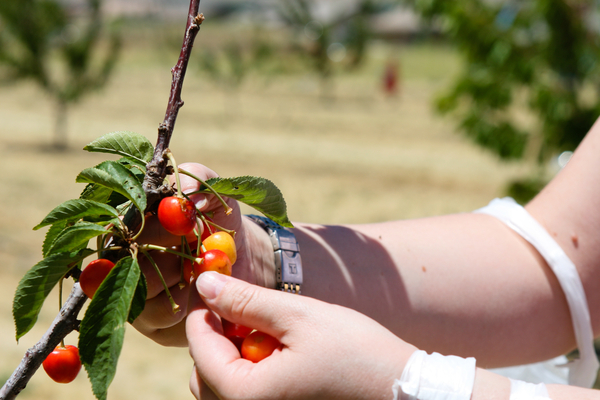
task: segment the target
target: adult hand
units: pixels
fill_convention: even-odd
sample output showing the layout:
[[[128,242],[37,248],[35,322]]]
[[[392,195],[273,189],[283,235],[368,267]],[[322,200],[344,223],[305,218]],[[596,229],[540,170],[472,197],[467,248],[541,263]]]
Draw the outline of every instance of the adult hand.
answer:
[[[139,331],[159,343],[168,346],[187,346],[185,334],[185,319],[187,315],[187,305],[190,292],[190,284],[180,288],[181,278],[181,262],[179,257],[168,253],[152,251],[151,256],[158,266],[172,296],[180,308],[175,314],[160,277],[148,259],[140,257],[140,266],[146,278],[148,289],[147,302],[144,310],[132,325]],[[215,224],[236,232],[235,236],[237,259],[232,269],[232,275],[250,282],[265,285],[272,285],[275,275],[274,271],[263,271],[263,267],[273,263],[273,253],[265,233],[253,223],[242,216],[238,202],[230,198],[224,198],[233,211],[227,215],[223,206],[215,195],[193,194],[189,196],[201,212],[211,213]],[[181,245],[181,238],[170,234],[161,226],[156,216],[151,216],[146,219],[145,229],[139,239],[139,243],[149,243],[167,247],[176,247]],[[179,167],[204,180],[219,176],[215,172],[200,164],[188,163],[179,165]],[[194,178],[180,174],[181,191],[185,193],[192,193],[198,190],[201,184]]]
[[[187,318],[186,329],[191,355],[195,364],[190,383],[193,394],[200,399],[215,398],[306,399],[317,398],[387,399],[391,398],[393,381],[400,377],[407,361],[416,348],[403,341],[375,321],[353,310],[308,298],[258,287],[239,280],[207,271],[196,280],[196,286],[204,301],[195,301]],[[235,345],[223,336],[220,319],[217,314],[223,318],[270,334],[282,342],[282,348],[258,363],[242,359]]]

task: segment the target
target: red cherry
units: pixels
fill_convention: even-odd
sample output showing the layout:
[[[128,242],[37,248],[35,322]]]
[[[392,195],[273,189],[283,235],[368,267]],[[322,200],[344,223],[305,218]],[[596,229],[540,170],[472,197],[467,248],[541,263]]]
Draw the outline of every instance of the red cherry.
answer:
[[[51,379],[59,383],[68,383],[74,380],[78,374],[81,368],[81,362],[79,356],[79,351],[77,347],[72,345],[60,346],[59,344],[47,357],[42,364],[44,369]]]
[[[104,280],[114,266],[115,264],[109,260],[105,259],[98,259],[89,263],[83,270],[80,276],[79,280],[81,288],[86,295],[90,298],[92,298],[100,285]]]
[[[219,250],[215,249],[203,253],[203,258],[200,258],[201,262],[194,262],[192,267],[192,260],[185,258],[183,266],[183,279],[187,284],[202,273],[208,271],[213,271],[230,276],[232,272],[232,265],[227,254]]]
[[[213,249],[206,252],[202,254],[204,260],[199,264],[194,262],[194,274],[197,278],[201,273],[208,271],[215,271],[226,275],[231,276],[232,270],[232,264],[229,258],[226,253],[222,251],[217,249]]]
[[[224,334],[224,336],[234,343],[241,353],[241,347],[244,340],[253,330],[253,329],[240,324],[233,323],[222,318],[222,323]]]
[[[247,336],[242,343],[241,352],[242,357],[255,363],[260,361],[272,354],[274,350],[280,347],[280,342],[273,337],[265,333],[258,331],[254,331]]]
[[[173,196],[161,199],[158,209],[158,218],[162,226],[170,233],[177,236],[185,236],[192,232],[196,224],[196,208],[194,203],[184,198]]]
[[[235,241],[232,235],[228,233],[221,231],[217,231],[207,237],[203,241],[204,248],[207,250],[217,249],[222,251],[226,253],[231,261],[232,265],[236,263],[237,257],[237,253]]]

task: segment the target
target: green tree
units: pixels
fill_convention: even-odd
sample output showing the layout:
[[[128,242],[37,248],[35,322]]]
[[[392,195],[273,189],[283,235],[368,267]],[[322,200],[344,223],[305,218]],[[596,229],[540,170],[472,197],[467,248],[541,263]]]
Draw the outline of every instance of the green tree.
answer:
[[[575,149],[600,113],[600,77],[598,63],[600,55],[600,34],[585,23],[586,18],[596,5],[589,1],[571,0],[509,0],[498,2],[479,0],[466,0],[458,2],[439,0],[410,0],[416,10],[441,29],[458,49],[465,61],[463,70],[447,93],[438,99],[437,106],[441,112],[451,112],[458,118],[460,130],[478,144],[492,151],[503,159],[520,159],[528,157],[542,167],[558,152]],[[513,195],[515,189],[540,188],[543,184],[542,168],[538,168],[537,176],[512,184]],[[536,190],[530,191],[520,201],[526,201]]]
[[[34,82],[51,97],[55,105],[55,127],[53,141],[53,147],[64,150],[67,146],[67,132],[66,121],[68,107],[77,102],[90,93],[104,86],[115,66],[121,45],[121,38],[116,30],[112,30],[109,35],[108,46],[101,40],[106,29],[101,16],[101,0],[86,0],[81,13],[57,0],[2,0],[0,4],[0,74],[0,81],[7,84],[29,79]]]

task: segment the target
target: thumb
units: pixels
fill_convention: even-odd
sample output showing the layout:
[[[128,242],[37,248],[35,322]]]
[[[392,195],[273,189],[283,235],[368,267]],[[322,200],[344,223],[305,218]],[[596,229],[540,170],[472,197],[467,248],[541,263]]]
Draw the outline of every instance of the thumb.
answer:
[[[302,310],[298,303],[299,297],[294,295],[260,287],[225,275],[210,271],[202,273],[196,280],[196,287],[207,306],[222,317],[228,320],[266,333],[279,339],[290,329],[289,322],[300,319]]]

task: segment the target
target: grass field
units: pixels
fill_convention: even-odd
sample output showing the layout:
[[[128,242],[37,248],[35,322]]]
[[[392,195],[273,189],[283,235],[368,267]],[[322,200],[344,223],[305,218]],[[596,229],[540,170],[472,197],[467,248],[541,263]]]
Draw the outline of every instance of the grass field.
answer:
[[[431,105],[433,97],[447,85],[460,64],[452,50],[440,45],[405,45],[392,48],[380,44],[372,47],[367,66],[357,73],[339,75],[335,80],[334,101],[321,100],[316,79],[309,71],[267,79],[253,77],[234,95],[225,92],[190,67],[183,94],[184,99],[171,148],[179,162],[200,161],[225,176],[256,175],[271,179],[280,187],[287,201],[291,220],[324,223],[355,223],[410,218],[469,211],[482,206],[501,193],[508,180],[526,171],[524,166],[504,164],[455,133],[453,121],[434,114]],[[63,153],[48,151],[53,123],[51,102],[30,84],[0,88],[0,148],[2,152],[0,183],[0,254],[3,261],[0,270],[0,382],[4,382],[18,364],[26,350],[38,340],[57,313],[56,294],[49,296],[36,327],[16,344],[11,314],[11,299],[20,276],[41,258],[40,248],[45,232],[31,229],[58,203],[78,196],[82,186],[74,182],[77,172],[100,161],[104,157],[79,150],[88,142],[108,132],[120,130],[136,131],[155,141],[157,128],[163,117],[170,84],[170,67],[175,63],[178,53],[148,48],[141,50],[129,48],[108,88],[73,109],[69,121],[71,150]],[[129,328],[117,374],[109,393],[111,399],[189,399],[188,380],[192,364],[186,349],[162,348]],[[72,385],[56,385],[43,373],[36,374],[19,399],[93,399],[84,371]],[[380,92],[379,81],[385,59],[392,53],[400,58],[403,72],[402,91],[399,99],[386,99]],[[210,29],[204,27],[197,43],[198,52],[210,34]]]

